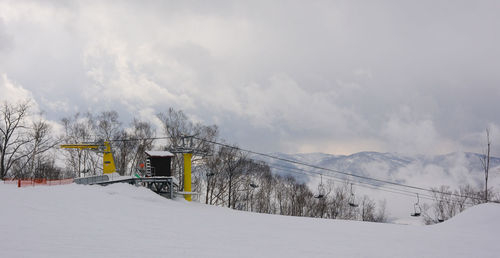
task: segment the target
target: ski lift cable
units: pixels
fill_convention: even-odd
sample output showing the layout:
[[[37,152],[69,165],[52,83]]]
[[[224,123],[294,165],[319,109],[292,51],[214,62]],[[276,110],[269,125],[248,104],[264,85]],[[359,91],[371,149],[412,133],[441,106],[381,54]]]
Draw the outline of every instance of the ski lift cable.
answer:
[[[398,189],[385,186],[376,185],[365,182],[350,180],[337,177],[327,174],[323,174],[326,177],[335,182],[342,183],[351,183],[358,186],[374,190],[383,191],[396,194],[407,196],[413,198],[415,197],[416,192],[402,189]],[[294,167],[289,167],[281,165],[267,165],[272,168],[280,170],[284,172],[290,173],[307,174],[311,175],[311,174],[316,176],[321,174],[320,172],[309,171],[302,169]],[[426,194],[420,193],[420,198],[426,200],[435,201],[436,197]],[[450,202],[458,204],[462,203],[465,204],[469,204],[473,205],[474,203],[465,201],[461,202],[453,200],[449,200]],[[296,171],[290,171],[292,170],[298,170]]]
[[[327,177],[333,178],[332,181],[340,183],[346,183],[355,182],[351,184],[353,184],[364,188],[391,193],[408,197],[415,198],[416,192],[408,191],[402,189],[398,189],[381,186],[377,186],[366,183],[353,181],[348,181],[337,178],[330,175],[324,175]],[[269,166],[271,167],[280,170],[284,172],[291,173],[308,174],[307,170],[305,173],[300,171],[291,171],[287,169],[298,169],[294,168],[288,167],[290,168],[277,167]],[[420,199],[423,199],[431,201],[435,201],[440,198],[436,198],[430,195],[420,193]],[[465,204],[474,205],[473,202],[466,201],[462,202],[454,200],[449,200],[447,201],[456,204]]]
[[[357,181],[350,179],[348,179],[337,177],[333,175],[328,174],[324,174],[324,176],[331,178],[337,179],[339,180],[332,180],[334,181],[344,183],[344,182],[353,183],[356,185],[367,185],[372,186],[372,189],[383,188],[392,190],[397,191],[399,191],[410,194],[411,194],[412,197],[415,193],[414,191],[410,191],[401,189],[392,188],[390,187],[377,185],[366,182]],[[280,169],[283,171],[288,172],[284,169],[288,169],[297,170],[297,173],[306,174],[313,174],[317,175],[323,173],[311,171],[294,167],[283,166],[278,164],[276,165],[267,165],[273,168]],[[427,195],[428,197],[432,197],[431,195]],[[296,171],[292,171],[290,172],[294,172]]]
[[[458,194],[439,191],[417,186],[399,183],[370,177],[333,169],[318,166],[299,161],[278,157],[273,155],[250,150],[211,140],[204,139],[196,136],[189,136],[189,137],[212,144],[243,151],[248,153],[286,162],[326,171],[366,180],[382,183],[398,186],[411,189],[416,190],[447,195],[464,198],[467,198],[477,200],[484,200],[478,197],[465,196]],[[152,140],[166,139],[170,139],[173,137],[165,136],[160,136],[158,137],[132,138],[128,139],[114,139],[109,141],[129,141]],[[500,203],[499,201],[489,201],[495,203]],[[320,174],[322,173],[316,172],[309,172],[311,173]]]
[[[482,198],[465,196],[453,193],[449,193],[436,190],[429,189],[422,187],[404,184],[375,178],[366,176],[359,175],[338,170],[332,169],[310,164],[304,162],[283,158],[268,154],[241,148],[222,143],[193,136],[195,139],[209,143],[229,148],[231,148],[246,152],[252,154],[295,164],[309,167],[321,170],[328,171],[335,173],[367,180],[403,187],[416,190],[442,194],[447,195],[478,200],[482,200]],[[496,203],[500,203],[499,201],[490,201]]]
[[[330,177],[335,179],[329,179],[335,182],[342,183],[350,183],[350,184],[359,186],[365,188],[386,192],[409,197],[414,198],[416,193],[399,189],[389,188],[384,189],[384,187],[380,186],[375,186],[365,183],[361,182],[357,182],[353,183],[353,181],[344,181],[335,177],[333,177],[329,175],[325,175],[326,177]],[[306,170],[305,172],[307,173],[304,173],[300,171],[293,171],[287,170],[290,169],[295,169],[297,170],[297,168],[289,167],[281,167],[273,166],[271,165],[270,167],[289,173],[290,172],[292,173],[308,174]],[[421,200],[422,199],[423,199],[431,201],[436,201],[434,200],[436,199],[429,195],[419,195]],[[459,202],[451,200],[449,201],[452,203],[459,203]],[[462,202],[465,204],[472,204],[474,203],[466,202]],[[387,189],[395,189],[393,190],[395,191],[389,190]]]
[[[267,164],[272,168],[278,169],[284,172],[287,172],[313,175],[317,176],[318,175],[323,175],[330,178],[335,178],[331,180],[336,182],[343,183],[347,182],[349,183],[353,183],[362,187],[371,189],[375,190],[379,190],[402,195],[408,196],[413,198],[415,195],[415,191],[412,191],[401,189],[392,188],[392,187],[376,185],[372,183],[357,181],[350,179],[341,178],[330,174],[324,174],[320,172],[307,170],[295,167],[291,167],[285,166],[278,164]],[[422,199],[433,200],[437,199],[434,196],[426,194],[421,193],[421,196],[426,197]],[[475,203],[469,202],[462,202],[468,204],[473,204]],[[455,203],[459,203],[461,202],[449,200]],[[298,170],[296,171],[289,171],[291,170]]]
[[[380,186],[376,186],[366,183],[354,181],[344,180],[341,179],[330,175],[325,175],[325,177],[329,177],[332,181],[340,183],[348,183],[369,189],[383,191],[396,194],[404,195],[412,198],[415,196],[415,192],[407,191],[401,189],[387,188],[389,187]],[[287,169],[296,169],[298,168],[286,167],[282,167],[274,166],[270,165],[270,167],[280,170],[284,172],[298,173],[301,174],[309,174],[309,172],[304,170],[298,171],[291,171]],[[429,195],[425,195],[425,199],[430,200],[435,200]]]
[[[370,177],[358,175],[351,173],[346,172],[322,167],[302,162],[279,157],[272,155],[258,152],[237,147],[231,145],[209,140],[197,137],[198,136],[191,136],[192,138],[212,144],[234,149],[246,152],[252,154],[261,156],[273,159],[287,162],[295,164],[309,167],[321,170],[329,171],[335,173],[367,180],[376,182],[389,184],[393,185],[427,192],[436,193],[453,196],[464,198],[468,198],[478,200],[482,200],[482,198],[473,197],[439,191],[416,186],[409,185],[385,180],[378,179]],[[148,139],[150,140],[165,139],[169,139],[173,137],[161,136],[159,137],[140,138],[130,139],[118,139],[115,141],[124,140],[128,140],[135,141]],[[436,199],[430,195],[426,195],[426,199],[431,200]],[[319,174],[323,173],[317,172],[308,171],[308,173]],[[404,192],[415,194],[412,192],[404,191]],[[492,201],[490,202],[500,203],[500,202],[496,201]],[[399,189],[393,189],[399,191],[403,191]],[[464,202],[470,204],[472,203]]]

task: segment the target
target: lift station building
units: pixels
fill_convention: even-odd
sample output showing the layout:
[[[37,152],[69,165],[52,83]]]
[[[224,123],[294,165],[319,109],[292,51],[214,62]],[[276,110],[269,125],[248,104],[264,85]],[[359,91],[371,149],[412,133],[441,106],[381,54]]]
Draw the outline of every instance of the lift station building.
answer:
[[[145,153],[147,156],[145,168],[146,168],[146,175],[154,177],[172,177],[171,165],[172,159],[175,155],[170,152],[166,151],[146,151]]]

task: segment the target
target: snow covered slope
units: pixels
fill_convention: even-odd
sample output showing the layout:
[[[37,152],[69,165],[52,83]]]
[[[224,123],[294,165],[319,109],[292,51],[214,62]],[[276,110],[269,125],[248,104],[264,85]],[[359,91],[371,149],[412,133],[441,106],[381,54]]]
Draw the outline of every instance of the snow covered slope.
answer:
[[[0,194],[3,198],[0,216],[0,257],[297,257],[500,257],[500,250],[496,235],[500,227],[500,206],[491,204],[475,207],[444,223],[432,226],[412,226],[279,216],[240,212],[218,207],[163,198],[146,189],[123,184],[111,185],[106,187],[73,185],[46,187],[18,188],[0,183]]]

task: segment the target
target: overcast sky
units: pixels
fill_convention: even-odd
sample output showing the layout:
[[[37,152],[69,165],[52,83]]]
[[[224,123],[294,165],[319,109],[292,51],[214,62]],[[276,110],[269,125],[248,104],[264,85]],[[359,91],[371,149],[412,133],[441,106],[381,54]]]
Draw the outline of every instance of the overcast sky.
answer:
[[[182,110],[196,121],[220,126],[222,138],[242,147],[264,152],[323,152],[337,154],[348,154],[360,151],[373,151],[432,154],[459,151],[482,152],[485,128],[491,128],[495,155],[500,155],[500,1],[240,1],[10,1],[0,0],[0,99],[33,98],[38,108],[44,111],[50,120],[59,120],[76,112],[118,110],[123,121],[128,122],[133,116],[151,120],[156,113],[172,107]]]

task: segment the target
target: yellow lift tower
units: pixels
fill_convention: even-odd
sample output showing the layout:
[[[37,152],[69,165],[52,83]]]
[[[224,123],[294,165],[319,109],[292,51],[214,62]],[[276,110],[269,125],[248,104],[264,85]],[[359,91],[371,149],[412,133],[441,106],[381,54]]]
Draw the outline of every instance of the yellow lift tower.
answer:
[[[188,153],[190,152],[186,153],[183,153],[184,163],[184,191],[189,193],[190,192],[192,191],[191,184],[191,165],[192,153]],[[187,201],[192,201],[192,199],[191,194],[188,194],[184,196]]]
[[[179,153],[183,155],[184,172],[183,181],[183,192],[180,193],[184,195],[184,198],[188,201],[192,201],[192,195],[199,193],[193,192],[192,191],[191,173],[192,165],[192,159],[193,155],[207,155],[207,151],[200,150],[194,147],[193,140],[195,137],[194,135],[190,136],[183,135],[182,140],[180,146],[176,146],[169,149],[170,153]]]
[[[116,172],[116,168],[113,156],[111,149],[110,143],[106,141],[102,142],[89,143],[73,144],[68,144],[60,145],[61,148],[70,148],[83,150],[87,149],[103,153],[103,174],[110,174]]]

